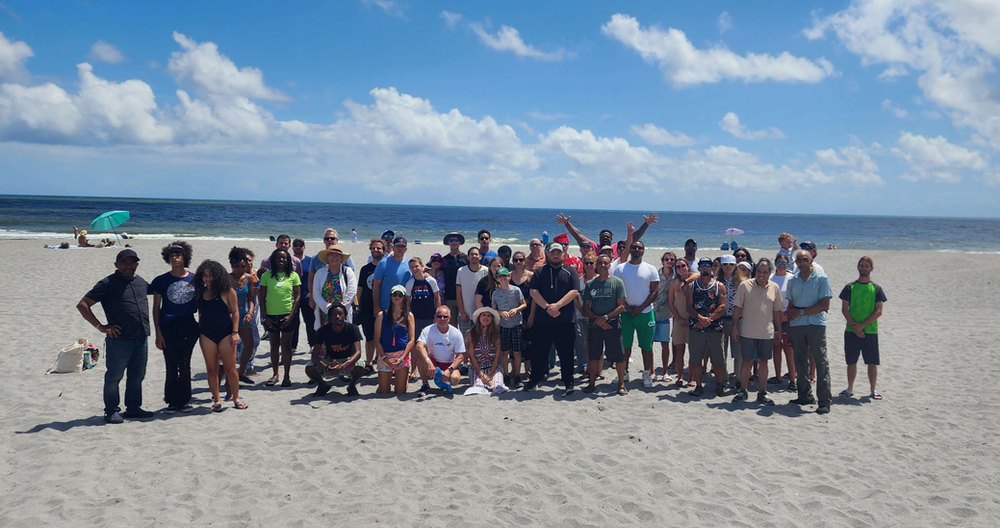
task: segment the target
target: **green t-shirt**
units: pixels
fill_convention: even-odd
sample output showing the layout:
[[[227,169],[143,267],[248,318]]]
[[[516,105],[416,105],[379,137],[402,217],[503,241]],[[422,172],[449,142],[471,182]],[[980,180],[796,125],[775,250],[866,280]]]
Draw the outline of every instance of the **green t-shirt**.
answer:
[[[868,318],[875,310],[876,302],[883,302],[887,300],[883,290],[880,286],[872,282],[866,283],[854,282],[845,286],[840,295],[840,299],[849,302],[849,311],[854,322],[861,322]],[[864,334],[878,334],[878,328],[877,320],[863,328]],[[846,332],[853,332],[849,322],[846,326]]]
[[[590,301],[590,310],[596,315],[601,316],[609,313],[617,307],[619,299],[624,299],[626,296],[624,282],[618,277],[611,275],[605,281],[601,281],[596,277],[586,284],[583,294],[583,301]]]
[[[296,286],[301,286],[301,280],[296,272],[292,272],[287,278],[282,274],[274,276],[270,270],[266,270],[260,278],[260,287],[267,287],[266,298],[266,311],[268,315],[286,315],[290,313],[293,305],[293,288]]]

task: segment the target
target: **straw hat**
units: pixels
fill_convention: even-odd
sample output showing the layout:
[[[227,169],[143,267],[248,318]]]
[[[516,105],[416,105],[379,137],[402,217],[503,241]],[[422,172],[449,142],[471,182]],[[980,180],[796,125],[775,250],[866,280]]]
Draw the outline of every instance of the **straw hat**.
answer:
[[[82,236],[86,236],[88,233],[88,231],[86,230],[82,230],[78,233]]]
[[[332,254],[341,256],[342,261],[346,261],[351,255],[349,253],[345,253],[342,248],[338,245],[334,245],[329,248],[320,251],[317,256],[322,263],[328,264],[328,255]]]
[[[473,322],[477,321],[482,313],[490,313],[493,318],[493,325],[498,325],[500,318],[499,313],[493,308],[484,306],[476,310],[473,315],[472,320]]]

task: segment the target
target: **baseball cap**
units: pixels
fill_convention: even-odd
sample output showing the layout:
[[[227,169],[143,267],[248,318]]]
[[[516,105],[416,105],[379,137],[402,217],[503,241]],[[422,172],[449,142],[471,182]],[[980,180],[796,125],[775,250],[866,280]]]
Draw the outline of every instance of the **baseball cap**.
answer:
[[[800,249],[815,250],[817,249],[817,247],[813,242],[809,241],[805,241],[799,244]]]
[[[735,264],[736,262],[735,256],[731,255],[723,255],[720,257],[720,263],[723,264]]]
[[[382,232],[381,238],[383,238],[390,237],[390,238],[395,236],[394,231],[390,230],[392,229],[387,229]]]
[[[569,238],[567,234],[563,233],[553,238],[553,242],[560,243],[558,244],[568,245],[569,243]]]
[[[407,245],[407,241],[404,237],[400,236],[396,236],[393,240],[392,246],[401,246],[406,247]]]
[[[397,293],[401,293],[406,296],[406,289],[404,286],[400,285],[396,285],[391,288],[390,293],[391,294]]]
[[[126,258],[134,258],[138,262],[140,260],[135,251],[131,249],[124,249],[117,254],[115,262],[118,262]]]
[[[503,276],[509,276],[510,274],[509,270],[504,267],[502,267],[497,270],[496,274],[498,277]]]
[[[689,246],[693,246],[697,247],[698,244],[697,243],[694,239],[689,239],[691,238],[687,239],[684,245],[685,245],[685,247]]]
[[[604,245],[600,247],[600,249],[599,253],[603,253],[605,251],[612,251],[613,253],[614,249],[609,245]]]
[[[713,262],[711,258],[705,257],[703,257],[698,260],[698,267],[700,267],[706,264],[709,266],[712,266]]]
[[[553,241],[554,242],[549,243],[548,247],[546,249],[546,253],[556,251],[563,252],[563,248],[561,244]]]
[[[748,270],[752,270],[752,267],[750,263],[746,261],[741,261],[738,265],[738,266],[744,267]]]

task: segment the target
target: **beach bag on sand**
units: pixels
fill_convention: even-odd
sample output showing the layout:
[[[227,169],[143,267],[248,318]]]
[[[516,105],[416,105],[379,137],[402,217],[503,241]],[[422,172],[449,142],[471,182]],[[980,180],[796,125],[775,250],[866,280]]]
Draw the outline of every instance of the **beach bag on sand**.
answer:
[[[99,351],[95,346],[87,342],[86,338],[82,338],[64,347],[60,350],[55,362],[47,369],[46,374],[53,373],[74,373],[93,368],[96,364],[99,357]]]

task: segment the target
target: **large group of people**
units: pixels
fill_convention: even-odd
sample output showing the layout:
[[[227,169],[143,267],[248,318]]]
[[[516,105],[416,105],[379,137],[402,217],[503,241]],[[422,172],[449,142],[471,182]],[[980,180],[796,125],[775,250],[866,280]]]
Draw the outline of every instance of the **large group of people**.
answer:
[[[449,252],[432,254],[428,261],[407,256],[408,240],[389,229],[369,242],[367,263],[358,268],[332,228],[323,233],[324,249],[309,256],[303,240],[279,234],[274,249],[254,271],[254,252],[234,246],[229,254],[230,272],[219,262],[205,259],[192,274],[193,247],[186,241],[174,241],[160,252],[169,270],[148,283],[136,273],[140,258],[132,248],[117,253],[115,272],[97,283],[76,305],[84,318],[106,336],[107,371],[104,384],[104,413],[106,423],[153,416],[142,407],[142,382],[145,372],[150,321],[148,296],[152,296],[152,328],[167,371],[164,387],[165,413],[191,412],[191,359],[196,342],[204,355],[213,411],[222,411],[226,401],[238,409],[249,408],[239,387],[256,384],[255,352],[262,341],[269,343],[271,375],[263,385],[291,387],[300,326],[304,323],[310,355],[304,373],[320,398],[343,382],[349,397],[359,396],[358,383],[364,376],[377,375],[377,393],[407,393],[410,382],[420,381],[419,397],[436,390],[450,395],[467,378],[466,394],[498,394],[517,389],[532,391],[544,383],[557,363],[564,397],[573,393],[579,378],[586,394],[596,390],[609,362],[613,367],[612,391],[627,396],[633,344],[641,353],[643,388],[661,383],[690,388],[689,397],[703,396],[706,376],[716,396],[733,395],[733,404],[747,403],[752,385],[759,405],[774,405],[768,390],[783,388],[797,392],[793,405],[818,404],[816,413],[829,413],[832,396],[826,341],[827,314],[832,294],[828,276],[816,262],[816,245],[781,233],[776,257],[753,260],[749,250],[741,247],[718,258],[698,257],[696,240],[686,240],[681,259],[672,250],[662,253],[659,268],[647,262],[642,236],[658,219],[653,212],[636,228],[627,223],[625,240],[615,241],[611,230],[601,230],[596,242],[586,237],[562,213],[555,219],[567,231],[548,242],[531,238],[527,252],[490,248],[491,232],[479,230],[476,242],[463,252],[464,235],[453,231],[442,238]],[[879,361],[878,322],[886,296],[872,280],[873,259],[863,256],[858,263],[858,279],[841,290],[848,386],[839,396],[852,398],[859,358],[867,364],[871,400],[883,398],[875,388]],[[120,412],[119,384],[126,375],[125,412]],[[101,302],[107,321],[101,324],[90,307]],[[654,343],[659,343],[661,368],[655,366]],[[577,243],[579,257],[570,254],[570,236]]]

